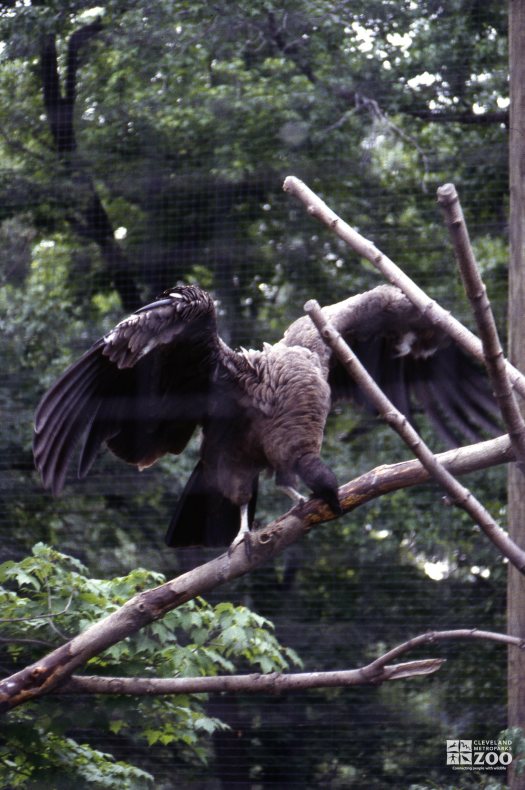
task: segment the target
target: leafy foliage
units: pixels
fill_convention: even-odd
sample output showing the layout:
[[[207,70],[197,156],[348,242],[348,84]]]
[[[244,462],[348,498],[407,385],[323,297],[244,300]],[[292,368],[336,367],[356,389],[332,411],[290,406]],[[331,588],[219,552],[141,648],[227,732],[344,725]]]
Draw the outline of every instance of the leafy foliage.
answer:
[[[120,743],[145,741],[149,745],[173,746],[187,759],[206,761],[209,755],[209,736],[224,725],[206,712],[201,695],[179,695],[173,698],[112,699],[102,698],[75,701],[66,707],[60,697],[46,700],[11,713],[1,746],[0,777],[5,785],[32,787],[54,776],[60,787],[79,780],[97,787],[130,786],[154,780],[143,772],[79,741],[81,734],[95,724]],[[225,602],[213,607],[200,599],[186,604],[133,636],[119,642],[88,662],[85,671],[107,676],[180,677],[224,674],[252,667],[262,672],[280,671],[300,662],[295,652],[278,644],[269,621],[245,608]],[[124,576],[108,580],[90,578],[81,562],[39,543],[31,555],[18,562],[10,561],[0,566],[3,661],[4,666],[20,667],[36,659],[43,649],[47,652],[114,611],[140,590],[165,581],[161,574],[138,568]],[[27,739],[28,727],[33,734]]]

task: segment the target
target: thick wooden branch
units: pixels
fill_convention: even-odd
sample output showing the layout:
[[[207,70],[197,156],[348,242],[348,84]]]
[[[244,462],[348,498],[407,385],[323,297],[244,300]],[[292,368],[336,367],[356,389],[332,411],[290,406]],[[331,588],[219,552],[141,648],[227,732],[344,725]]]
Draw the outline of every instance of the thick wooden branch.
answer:
[[[378,685],[384,682],[431,674],[439,670],[444,663],[445,659],[423,659],[390,665],[386,664],[373,669],[371,664],[365,667],[349,670],[285,674],[279,673],[238,675],[209,677],[167,678],[89,677],[76,676],[55,691],[59,694],[123,694],[144,696],[204,693],[270,693],[275,694],[314,688],[322,688],[364,685]]]
[[[182,604],[252,570],[277,555],[317,525],[335,517],[328,506],[318,500],[311,500],[296,507],[267,526],[249,535],[231,551],[227,552],[163,585],[137,594],[118,610],[33,664],[0,681],[0,713],[11,708],[50,692],[69,679],[73,673],[90,659]],[[370,471],[341,487],[339,493],[340,502],[344,512],[349,512],[374,498],[394,490],[427,482],[430,475],[417,460],[391,465],[384,465]],[[438,458],[453,474],[461,474],[514,460],[509,437],[503,437],[440,454]]]
[[[445,184],[437,190],[438,202],[442,208],[466,292],[472,306],[484,352],[485,362],[495,397],[498,402],[504,422],[513,445],[516,457],[519,461],[522,472],[525,467],[525,424],[508,378],[503,352],[490,302],[471,246],[468,232],[458,195],[453,184]]]
[[[55,36],[49,33],[43,40],[41,49],[40,68],[42,83],[42,95],[49,126],[57,153],[62,157],[76,149],[76,142],[73,123],[74,101],[68,100],[62,95]]]
[[[342,506],[346,513],[373,499],[396,490],[421,484],[430,480],[431,476],[418,460],[410,460],[391,465],[379,466],[341,487],[339,493]],[[437,460],[454,475],[461,475],[515,460],[509,437],[505,435],[498,438],[451,450],[436,455]]]
[[[55,36],[51,34],[46,35],[43,40],[41,52],[41,62],[42,94],[50,128],[56,149],[60,156],[64,156],[76,150],[76,141],[74,123],[74,113],[76,97],[77,73],[81,49],[88,43],[90,39],[102,30],[102,24],[100,18],[91,23],[82,27],[70,36],[68,47],[67,58],[67,68],[65,82],[65,90],[62,92],[58,63]]]
[[[484,358],[482,343],[475,335],[430,297],[418,286],[390,259],[373,244],[345,222],[331,209],[308,187],[296,177],[290,176],[284,180],[283,189],[293,195],[303,203],[308,213],[321,221],[352,248],[357,254],[371,262],[385,277],[389,282],[398,287],[417,308],[434,324],[447,333],[463,348],[483,364]],[[505,361],[507,373],[513,387],[521,396],[525,398],[525,376],[507,360]]]
[[[69,40],[67,56],[67,67],[65,83],[65,92],[64,99],[72,104],[76,102],[77,74],[81,51],[84,46],[95,36],[102,32],[103,28],[102,20],[99,16],[91,23],[84,25],[72,34]]]
[[[446,659],[438,658],[422,659],[392,664],[387,663],[414,649],[451,640],[478,640],[493,641],[521,649],[525,649],[525,640],[504,634],[476,629],[455,629],[443,631],[434,631],[418,635],[396,646],[367,665],[349,670],[285,674],[280,673],[176,678],[74,676],[66,683],[55,690],[57,694],[119,694],[139,696],[169,695],[203,693],[284,693],[312,688],[344,687],[362,685],[378,685],[388,681],[413,678],[434,673],[441,668]]]
[[[490,514],[468,489],[461,484],[439,461],[404,415],[398,410],[372,378],[350,347],[324,314],[316,300],[310,300],[305,306],[305,310],[313,321],[324,340],[332,349],[347,371],[387,423],[396,431],[429,473],[448,494],[452,503],[465,510],[502,554],[521,572],[525,574],[525,552],[513,542],[506,532],[496,523]]]

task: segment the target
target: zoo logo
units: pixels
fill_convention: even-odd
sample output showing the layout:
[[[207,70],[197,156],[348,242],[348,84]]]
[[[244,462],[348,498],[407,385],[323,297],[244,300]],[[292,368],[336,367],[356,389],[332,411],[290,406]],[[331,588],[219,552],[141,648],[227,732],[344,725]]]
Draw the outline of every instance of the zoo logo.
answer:
[[[446,746],[446,764],[451,766],[453,770],[479,771],[504,770],[512,763],[511,742],[506,740],[491,739],[487,740],[455,739],[447,739]]]

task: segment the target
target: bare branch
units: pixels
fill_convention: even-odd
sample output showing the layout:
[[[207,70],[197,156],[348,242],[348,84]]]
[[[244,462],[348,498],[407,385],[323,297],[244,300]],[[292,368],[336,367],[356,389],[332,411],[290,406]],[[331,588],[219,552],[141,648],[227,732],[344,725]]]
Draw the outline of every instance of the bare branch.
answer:
[[[484,362],[483,348],[480,340],[448,312],[432,299],[418,286],[390,259],[386,256],[370,241],[365,238],[345,222],[333,211],[311,190],[302,181],[290,175],[284,180],[283,189],[296,197],[305,205],[307,212],[325,224],[343,240],[359,255],[370,261],[385,277],[388,281],[397,286],[420,311],[434,324],[446,332],[463,348],[481,362]],[[505,359],[506,371],[512,386],[525,398],[525,376]]]
[[[525,573],[525,554],[496,522],[479,501],[441,464],[404,415],[399,411],[376,383],[333,325],[323,313],[318,303],[314,299],[305,304],[305,310],[316,326],[325,342],[331,347],[349,374],[357,383],[385,421],[395,430],[420,461],[424,467],[449,495],[452,502],[467,512],[499,550],[520,572]]]
[[[454,184],[445,184],[437,190],[438,202],[442,208],[465,289],[473,309],[484,351],[484,356],[488,374],[506,426],[522,471],[525,467],[525,424],[508,378],[502,349],[494,317],[484,284],[472,249],[461,205]]]
[[[377,101],[356,92],[355,97],[356,109],[364,108],[370,113],[372,117],[389,126],[392,131],[401,139],[406,142],[416,150],[423,164],[425,175],[429,174],[429,164],[428,157],[415,138],[404,131],[401,127],[394,123],[391,119],[381,108]],[[426,191],[426,184],[421,182],[422,191]]]
[[[442,631],[433,631],[422,634],[412,638],[388,651],[370,664],[372,672],[409,651],[425,645],[432,644],[437,642],[460,639],[473,640],[488,640],[514,646],[521,650],[525,649],[525,640],[520,637],[477,629],[454,629]]]
[[[362,685],[378,685],[386,681],[405,679],[434,673],[440,669],[446,659],[432,658],[392,664],[387,663],[410,651],[420,647],[453,640],[477,640],[494,641],[521,649],[525,649],[525,640],[504,634],[476,629],[455,629],[443,631],[434,631],[418,635],[398,645],[365,666],[350,670],[285,674],[277,673],[222,676],[212,677],[158,678],[73,676],[69,681],[54,691],[59,694],[114,694],[145,695],[166,695],[204,693],[281,693],[311,688],[340,687]]]
[[[352,481],[342,486],[339,491],[340,502],[345,512],[350,512],[366,502],[392,491],[426,482],[432,477],[418,460],[410,460],[391,465],[383,465],[369,471]],[[505,435],[494,439],[441,453],[436,456],[439,462],[453,474],[460,475],[508,462],[515,459],[509,437]]]
[[[372,671],[372,664],[366,667],[350,670],[298,673],[288,675],[279,673],[238,675],[211,677],[166,678],[90,677],[74,676],[64,685],[55,690],[57,694],[76,694],[81,693],[146,695],[204,693],[281,693],[311,688],[321,688],[378,684],[388,681],[431,674],[439,670],[444,663],[444,659],[424,659],[391,665],[384,665]]]

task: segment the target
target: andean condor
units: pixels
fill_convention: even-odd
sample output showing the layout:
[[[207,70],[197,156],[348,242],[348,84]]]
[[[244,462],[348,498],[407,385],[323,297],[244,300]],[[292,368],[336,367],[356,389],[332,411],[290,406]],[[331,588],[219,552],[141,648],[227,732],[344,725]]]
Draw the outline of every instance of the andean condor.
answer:
[[[85,477],[104,443],[117,456],[143,470],[166,453],[181,454],[198,425],[202,427],[200,458],[177,504],[166,537],[168,546],[224,545],[241,538],[253,520],[259,473],[267,469],[275,474],[276,483],[296,499],[298,478],[336,512],[340,512],[336,476],[320,457],[325,424],[332,403],[341,398],[364,404],[364,399],[306,316],[295,321],[275,345],[264,344],[263,350],[232,350],[218,335],[213,298],[197,285],[176,286],[120,322],[66,370],[41,400],[35,415],[34,458],[45,487],[60,494],[76,445],[80,445],[78,477]],[[323,309],[392,401],[410,418],[413,403],[419,404],[449,445],[457,444],[460,437],[475,441],[483,430],[494,432],[496,408],[485,375],[446,336],[430,324],[399,290],[386,284]]]

